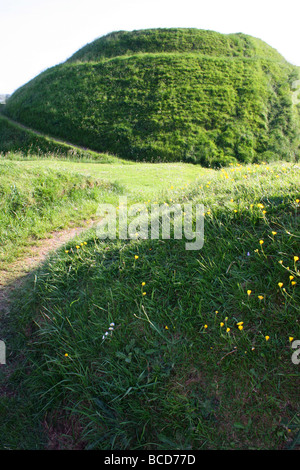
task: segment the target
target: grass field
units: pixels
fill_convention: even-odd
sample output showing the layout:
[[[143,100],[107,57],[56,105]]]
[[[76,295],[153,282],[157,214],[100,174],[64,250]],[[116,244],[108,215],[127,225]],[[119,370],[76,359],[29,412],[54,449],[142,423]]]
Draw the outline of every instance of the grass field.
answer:
[[[104,198],[108,200],[114,198],[114,194],[122,194],[122,188],[116,185],[93,178],[68,171],[60,170],[52,170],[45,165],[37,165],[27,169],[25,165],[18,162],[0,161],[0,268],[4,267],[26,252],[26,248],[37,244],[39,240],[45,238],[52,231],[61,230],[66,227],[80,225],[87,221],[93,216],[100,201]]]
[[[95,160],[99,163],[121,163],[121,160],[107,154],[100,154],[81,147],[77,147],[71,144],[57,140],[44,134],[34,131],[0,114],[0,155],[5,155],[5,159],[16,161],[27,159],[31,160],[44,159],[55,159],[72,160],[89,162]]]
[[[136,202],[144,202],[155,196],[162,198],[169,191],[171,186],[175,184],[183,191],[187,185],[195,181],[202,174],[209,174],[209,171],[192,165],[176,164],[114,164],[64,162],[46,159],[42,160],[21,161],[0,160],[0,205],[1,209],[0,222],[0,262],[2,266],[11,262],[23,252],[26,253],[26,247],[33,245],[53,231],[59,230],[71,225],[75,226],[96,216],[98,204],[102,201],[118,204],[118,197],[122,194],[127,196],[129,201]]]
[[[0,366],[0,450],[71,449],[173,451],[190,450],[267,450],[300,449],[299,368],[300,197],[299,132],[299,68],[288,63],[278,52],[260,40],[240,33],[228,35],[202,30],[173,28],[111,33],[82,48],[67,61],[45,71],[17,90],[0,109],[0,363],[5,342],[7,363]],[[204,244],[188,251],[185,234],[178,237],[178,221],[186,223],[189,207],[193,207],[192,230],[204,218]],[[179,219],[171,216],[169,237],[161,235],[165,220],[159,219],[160,236],[150,238],[155,203],[167,210],[176,204],[183,212]],[[97,229],[106,219],[102,204],[117,214],[116,237],[102,240]],[[132,236],[123,236],[121,221],[125,199],[129,208],[135,207],[141,223],[133,227],[134,215],[127,217]]]
[[[2,428],[0,447],[9,449],[50,448],[193,450],[200,449],[280,449],[298,447],[300,431],[298,390],[299,378],[298,366],[292,362],[292,341],[299,338],[299,165],[289,162],[243,166],[238,165],[216,170],[203,169],[189,164],[90,164],[52,160],[0,162],[6,173],[2,204],[11,202],[11,187],[19,183],[23,193],[32,194],[42,174],[67,187],[77,181],[84,185],[75,206],[87,205],[92,216],[99,201],[117,204],[120,195],[127,195],[130,202],[141,202],[150,210],[151,203],[203,203],[205,207],[205,240],[202,250],[186,251],[184,240],[165,240],[99,241],[93,228],[63,246],[35,271],[15,293],[11,307],[11,319],[5,333],[10,376],[3,375],[1,400],[0,409]],[[66,204],[59,200],[59,190],[55,189],[54,207],[66,224],[74,220],[72,193],[66,193]],[[29,207],[23,212],[15,211],[15,217],[29,228]],[[86,189],[87,181],[100,182],[92,197]],[[50,206],[48,230],[57,223]]]
[[[143,201],[148,198],[158,196],[163,197],[164,193],[169,191],[171,187],[176,185],[178,190],[183,190],[188,185],[194,182],[202,176],[211,174],[212,170],[189,164],[176,163],[166,164],[135,163],[129,162],[125,166],[124,163],[106,164],[91,163],[87,164],[74,162],[46,161],[39,160],[38,166],[80,173],[109,182],[116,182],[122,185],[127,196],[136,201]],[[37,163],[33,162],[26,162],[26,168],[36,167]]]

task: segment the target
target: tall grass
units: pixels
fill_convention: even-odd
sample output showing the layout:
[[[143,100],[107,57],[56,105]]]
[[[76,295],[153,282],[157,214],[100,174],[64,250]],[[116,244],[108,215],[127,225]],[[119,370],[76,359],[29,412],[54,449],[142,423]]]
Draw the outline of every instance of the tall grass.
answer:
[[[33,401],[41,418],[55,416],[57,410],[76,419],[82,430],[81,438],[87,449],[185,449],[279,449],[296,444],[298,403],[297,366],[292,363],[292,341],[299,338],[299,232],[297,219],[299,210],[299,167],[287,163],[270,165],[232,166],[203,176],[183,192],[178,184],[164,194],[164,203],[192,201],[205,204],[205,242],[201,251],[186,251],[184,240],[99,241],[92,230],[59,250],[23,289],[21,302],[15,302],[13,320],[18,340],[12,347],[11,356],[21,355],[24,359],[18,378]]]
[[[37,160],[42,158],[47,159],[61,159],[65,160],[87,162],[96,161],[99,163],[121,163],[122,161],[112,156],[98,153],[69,144],[65,142],[59,141],[45,135],[33,131],[1,115],[0,116],[0,159],[11,160]]]
[[[71,225],[81,224],[96,215],[97,206],[103,198],[109,200],[123,191],[117,184],[112,184],[68,171],[57,171],[46,168],[38,168],[25,169],[20,162],[0,161],[0,266],[2,267],[14,260],[31,244],[36,244],[40,238],[44,238],[52,231],[63,229]]]

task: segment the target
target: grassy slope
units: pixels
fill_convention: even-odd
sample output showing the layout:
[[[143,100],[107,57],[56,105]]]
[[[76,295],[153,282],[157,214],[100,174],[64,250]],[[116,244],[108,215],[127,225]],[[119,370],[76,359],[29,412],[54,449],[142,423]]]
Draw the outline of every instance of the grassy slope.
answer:
[[[74,162],[72,161],[66,162],[46,160],[40,160],[39,162],[33,161],[22,162],[22,166],[27,169],[36,168],[50,168],[59,171],[74,172],[100,179],[107,182],[116,182],[124,187],[124,193],[130,201],[146,202],[150,199],[152,200],[157,197],[163,197],[163,194],[169,190],[171,186],[175,185],[184,190],[188,184],[192,183],[201,176],[210,174],[212,170],[190,164],[178,163],[165,163],[156,164],[136,162],[131,162],[127,165],[122,164],[103,164]]]
[[[141,52],[145,53],[166,52],[177,52],[182,53],[187,52],[200,53],[205,55],[219,57],[217,56],[269,57],[275,60],[284,61],[281,55],[275,50],[259,39],[243,34],[230,34],[226,35],[212,31],[199,30],[191,28],[171,28],[169,29],[158,29],[138,30],[131,32],[122,31],[111,33],[88,44],[75,53],[67,62],[77,62],[98,61],[104,58],[109,58],[124,55],[131,55]]]
[[[107,201],[122,192],[118,185],[111,184],[92,177],[81,175],[70,171],[49,169],[45,166],[25,169],[21,162],[0,161],[0,266],[2,267],[14,260],[31,244],[35,245],[40,238],[44,238],[52,231],[64,228],[70,225],[79,224],[95,215],[98,204],[104,197]]]
[[[48,158],[53,159],[57,158],[66,160],[85,161],[92,161],[111,163],[121,162],[121,160],[109,155],[100,154],[92,151],[74,146],[61,141],[58,141],[50,137],[36,132],[8,119],[8,118],[0,114],[0,157],[11,160],[29,158],[29,159]]]
[[[299,255],[297,215],[299,206],[299,172],[296,166],[280,164],[229,168],[202,176],[198,182],[189,186],[183,195],[180,185],[174,185],[164,197],[164,202],[205,202],[205,244],[201,251],[185,251],[184,240],[142,241],[100,243],[92,231],[79,241],[87,243],[79,250],[75,248],[76,241],[68,244],[68,254],[62,249],[37,274],[34,291],[30,281],[22,293],[22,303],[15,305],[14,328],[25,333],[13,347],[11,361],[16,354],[24,354],[27,371],[23,388],[42,415],[55,416],[58,410],[66,418],[71,410],[88,446],[100,449],[176,449],[281,448],[291,441],[297,430],[298,392],[296,384],[297,366],[293,364],[290,337],[299,338],[299,262],[294,256]],[[103,341],[102,337],[111,322],[115,323],[113,334]],[[243,329],[239,330],[236,323],[241,321]]]
[[[42,162],[0,163],[1,247],[6,259],[13,259],[32,236],[37,238],[95,211],[99,199],[116,204],[120,192],[128,195],[129,200],[149,203],[154,200],[206,202],[205,244],[201,252],[187,252],[181,241],[114,243],[100,244],[92,231],[78,241],[87,243],[78,251],[75,240],[56,254],[36,274],[14,301],[13,330],[17,335],[7,340],[9,364],[23,357],[11,378],[10,387],[15,385],[14,396],[9,393],[0,400],[1,430],[0,447],[15,449],[42,448],[45,424],[68,435],[62,437],[61,448],[87,445],[96,448],[160,449],[237,448],[278,448],[297,443],[299,428],[296,365],[292,365],[290,336],[299,339],[299,267],[293,256],[299,255],[297,215],[299,210],[299,169],[291,164],[229,168],[216,172],[178,163],[171,165],[130,164],[100,165],[46,160]],[[45,93],[45,82],[59,96],[59,104],[70,98],[74,107],[72,91],[81,89],[78,102],[79,109],[97,105],[89,100],[91,87],[99,83],[99,70],[113,81],[100,89],[97,99],[109,118],[104,99],[107,91],[112,111],[119,107],[124,125],[116,120],[111,142],[122,147],[135,125],[134,110],[147,106],[147,115],[130,148],[134,158],[146,155],[168,159],[175,154],[195,162],[202,154],[204,164],[225,161],[224,154],[246,160],[253,158],[252,131],[248,126],[249,121],[264,134],[262,96],[270,96],[267,127],[273,131],[266,144],[265,160],[289,155],[290,145],[287,138],[292,132],[289,88],[285,80],[291,69],[276,52],[262,42],[243,35],[216,35],[206,32],[206,41],[197,40],[190,55],[192,30],[176,30],[173,41],[166,41],[165,31],[112,34],[85,47],[64,66],[51,69],[19,92],[29,110],[33,110],[29,89],[41,79],[41,93]],[[34,160],[33,149],[39,148],[45,157],[54,151],[59,158],[91,158],[80,151],[22,129],[0,117],[0,152],[18,149]],[[183,74],[194,71],[191,63],[195,57],[209,79],[211,73],[227,70],[226,89],[213,86],[203,90],[201,112],[192,117],[183,104],[195,96]],[[128,78],[122,76],[123,66],[138,85],[145,64],[151,68],[154,63],[159,65],[150,82],[135,91],[123,108],[118,105]],[[199,131],[199,119],[225,117],[229,98],[240,114],[228,129]],[[242,87],[230,88],[230,76],[236,69],[227,47],[243,66]],[[84,131],[96,129],[93,115],[77,123]],[[111,321],[116,323],[114,334],[103,343],[102,336]],[[53,131],[57,129],[57,110],[44,102],[45,108],[53,117]],[[217,112],[208,105],[207,98],[210,94],[217,99]],[[177,135],[172,130],[174,110],[180,126]],[[180,101],[173,84],[181,74]],[[147,125],[158,131],[155,142],[147,131]],[[114,56],[139,53],[142,47],[147,54],[120,58]],[[204,68],[210,59],[206,55],[219,56],[218,61],[211,57],[212,71]],[[261,86],[268,68],[268,91]],[[170,97],[161,80],[162,76],[174,94]],[[71,79],[61,89],[59,79],[67,76]],[[29,125],[38,128],[35,113]],[[237,328],[236,321],[243,321],[243,331]],[[22,156],[11,153],[9,158],[18,160]],[[238,107],[236,93],[244,98]],[[91,188],[98,179],[107,181]],[[78,82],[79,74],[87,80],[83,83]],[[187,55],[179,59],[178,49]],[[187,138],[194,131],[197,140]],[[204,103],[209,111],[202,114]],[[175,51],[173,55],[156,54]],[[117,180],[124,188],[111,183]],[[234,140],[242,134],[242,142]]]
[[[237,160],[247,162],[295,157],[298,145],[299,110],[291,102],[291,85],[298,76],[298,71],[271,48],[256,39],[238,35],[230,37],[194,30],[185,36],[182,31],[173,34],[154,31],[137,35],[131,33],[103,38],[88,46],[64,64],[51,68],[15,92],[6,105],[5,111],[9,116],[34,128],[95,150],[111,153],[125,159],[155,161],[186,161],[208,165],[216,165]]]
[[[27,251],[28,246],[34,245],[52,231],[59,230],[71,225],[80,224],[91,217],[96,217],[98,204],[102,201],[117,203],[119,194],[127,195],[129,201],[143,201],[165,191],[173,184],[181,184],[183,190],[188,184],[207,171],[193,165],[175,164],[162,165],[134,163],[127,164],[118,159],[119,164],[93,163],[66,161],[52,159],[39,160],[37,155],[27,156],[33,160],[19,161],[21,155],[12,152],[9,157],[15,162],[0,159],[0,205],[1,209],[0,222],[0,263],[2,267]]]
[[[120,159],[119,165],[103,164],[90,164],[67,161],[61,162],[62,152],[54,153],[60,160],[50,159],[37,161],[38,156],[30,153],[27,157],[31,160],[24,161],[27,147],[21,146],[21,155],[11,152],[8,157],[15,162],[0,161],[1,188],[0,204],[1,208],[0,227],[0,263],[1,269],[9,266],[11,262],[25,255],[29,250],[29,246],[39,244],[39,239],[47,236],[54,230],[59,230],[70,225],[79,225],[91,216],[95,216],[99,200],[117,203],[121,186],[124,186],[124,193],[131,199],[147,200],[159,191],[165,190],[173,183],[181,183],[184,187],[205,170],[197,169],[192,165],[156,165],[126,164],[126,171]],[[36,413],[35,403],[24,393],[11,395],[6,393],[6,381],[0,369],[0,383],[5,396],[1,396],[0,405],[1,429],[0,448],[29,449],[40,449],[45,443],[45,429]],[[20,136],[20,129],[5,121],[12,132],[13,142],[24,145],[24,130]],[[74,439],[69,435],[61,444],[65,450],[69,445],[74,449]],[[12,339],[4,334],[7,344],[12,346]],[[66,422],[63,418],[62,431],[67,433]],[[100,187],[92,187],[95,181],[101,181]],[[57,423],[55,423],[54,437],[57,432]],[[156,189],[152,186],[156,181]],[[110,181],[117,181],[112,185]],[[22,162],[17,161],[22,157]]]

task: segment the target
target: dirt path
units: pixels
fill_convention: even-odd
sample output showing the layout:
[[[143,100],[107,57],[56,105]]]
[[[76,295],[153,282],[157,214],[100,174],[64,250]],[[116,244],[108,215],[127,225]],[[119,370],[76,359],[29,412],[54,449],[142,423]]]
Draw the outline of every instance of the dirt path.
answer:
[[[96,154],[98,154],[101,160],[103,158],[103,154],[102,154],[98,151],[89,149],[89,148],[74,144],[66,141],[62,139],[45,134],[18,122],[14,120],[3,114],[1,114],[1,118],[2,118],[8,121],[8,122],[22,130],[24,130],[39,137],[45,138],[45,139],[64,146],[79,150],[79,151],[90,152]]]
[[[43,240],[36,246],[31,248],[29,253],[23,258],[11,264],[7,270],[0,270],[0,323],[5,316],[9,314],[9,310],[10,298],[14,289],[20,285],[23,279],[25,279],[31,271],[44,261],[51,252],[56,250],[70,240],[77,236],[89,227],[90,229],[93,223],[92,221],[84,227],[78,227],[66,229],[65,230],[51,233],[51,238],[47,238]],[[1,324],[0,326],[0,340],[1,338]]]
[[[14,294],[14,290],[20,286],[31,272],[47,258],[49,254],[62,246],[88,229],[92,227],[95,221],[90,221],[85,226],[66,229],[64,230],[51,233],[51,237],[41,240],[38,246],[32,247],[26,257],[22,258],[11,264],[7,270],[0,270],[0,340],[5,341],[5,333],[3,334],[1,330],[5,329],[5,324],[10,312],[10,300]],[[46,421],[42,423],[47,439],[44,447],[46,450],[50,449],[64,449],[71,445],[71,450],[84,448],[84,444],[73,439],[74,427],[66,418],[63,422],[59,421],[59,424],[50,426]],[[0,381],[0,397],[8,397],[12,399],[16,398],[16,391],[11,388],[9,381],[12,374],[19,360],[17,359],[13,361],[7,360],[5,365],[0,365],[0,369],[2,368],[2,375]]]

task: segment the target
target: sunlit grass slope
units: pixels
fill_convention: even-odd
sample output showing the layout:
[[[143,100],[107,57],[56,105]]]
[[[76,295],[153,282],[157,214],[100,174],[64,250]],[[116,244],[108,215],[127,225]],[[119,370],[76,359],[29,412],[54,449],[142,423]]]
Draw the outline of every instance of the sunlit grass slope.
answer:
[[[22,383],[41,418],[55,416],[58,409],[65,419],[72,414],[86,448],[107,449],[278,449],[294,445],[299,426],[297,419],[298,406],[297,367],[292,361],[292,342],[299,337],[299,229],[297,220],[299,213],[299,167],[286,163],[245,167],[233,166],[204,175],[183,191],[180,185],[174,183],[161,201],[167,204],[189,202],[205,204],[205,240],[202,250],[186,251],[185,240],[166,240],[100,241],[93,231],[67,244],[40,269],[22,292],[22,301],[14,306],[13,327],[24,332],[10,354],[24,357]]]
[[[123,162],[119,164],[115,164],[105,163],[100,165],[96,162],[91,163],[87,163],[68,161],[68,162],[57,160],[22,161],[22,166],[27,169],[34,168],[50,168],[62,172],[73,172],[78,173],[108,182],[116,182],[121,184],[124,188],[124,194],[128,197],[131,202],[146,202],[162,195],[168,191],[170,187],[176,185],[183,190],[191,183],[204,175],[209,174],[213,170],[189,164],[177,162],[177,163],[158,163],[126,162],[130,164],[124,166]]]
[[[148,164],[128,162],[116,159],[117,163],[88,163],[85,152],[80,161],[65,160],[61,153],[51,154],[45,159],[45,153],[42,159],[34,153],[28,155],[11,152],[0,161],[0,264],[8,263],[22,254],[24,248],[35,244],[54,230],[59,230],[75,224],[80,224],[92,217],[97,218],[97,210],[99,202],[117,202],[120,194],[127,197],[129,203],[136,202],[146,202],[151,198],[164,194],[172,184],[179,184],[183,191],[187,185],[209,170],[186,164]],[[7,158],[13,161],[8,162]]]
[[[192,28],[170,28],[166,29],[158,29],[138,30],[130,32],[124,31],[114,32],[100,38],[85,46],[75,53],[67,62],[79,62],[98,61],[104,58],[109,58],[124,55],[130,55],[138,53],[173,52],[183,53],[184,52],[194,52],[209,56],[225,56],[233,57],[238,56],[249,57],[264,57],[268,56],[275,60],[284,61],[281,55],[274,49],[259,39],[241,33],[227,35],[208,30],[199,30]]]
[[[299,106],[293,103],[293,83],[299,78],[298,69],[290,64],[273,49],[262,41],[242,34],[223,35],[215,32],[189,29],[171,29],[115,33],[99,39],[79,51],[68,61],[47,70],[15,92],[3,110],[8,116],[33,128],[88,148],[131,160],[146,161],[182,161],[198,163],[204,166],[217,166],[231,162],[254,162],[263,160],[296,159],[299,151]]]
[[[102,201],[114,200],[115,195],[121,194],[122,190],[119,185],[101,181],[101,180],[70,171],[49,169],[45,167],[24,168],[21,162],[0,161],[0,264],[1,268],[21,255],[25,247],[37,244],[39,239],[44,238],[52,231],[61,229],[88,221],[91,216],[95,216],[98,204]]]

